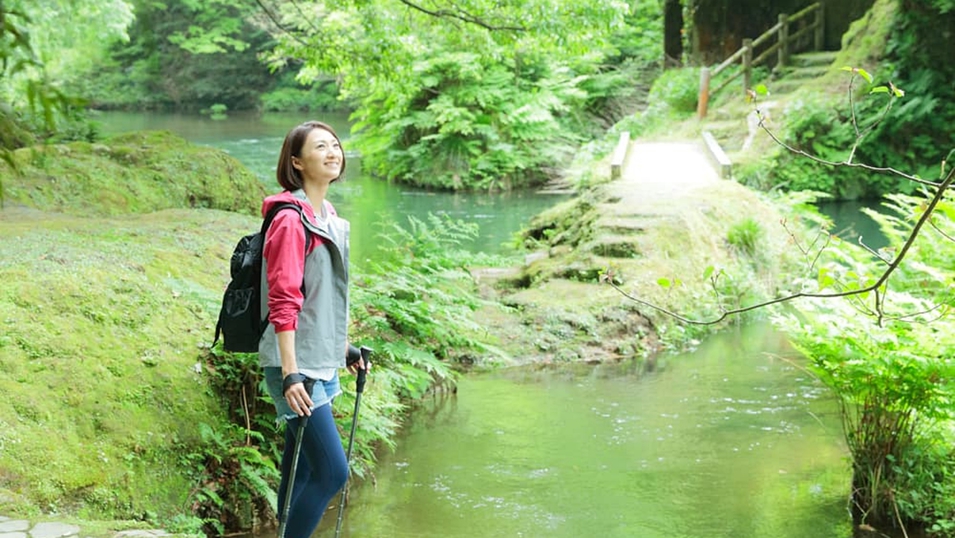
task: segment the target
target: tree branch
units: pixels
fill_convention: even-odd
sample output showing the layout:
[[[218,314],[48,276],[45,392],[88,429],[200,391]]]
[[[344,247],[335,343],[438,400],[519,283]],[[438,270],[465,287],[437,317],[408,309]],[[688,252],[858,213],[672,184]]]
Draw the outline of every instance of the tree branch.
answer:
[[[277,28],[284,33],[303,46],[308,46],[308,43],[302,38],[280,22],[275,14],[266,6],[262,0],[255,0],[256,3],[275,26]]]
[[[402,3],[411,8],[431,16],[438,18],[450,18],[460,20],[483,28],[490,31],[506,31],[523,32],[527,30],[522,26],[499,26],[486,22],[478,17],[459,9],[454,11],[445,9],[430,10],[409,0],[398,0]]]
[[[933,187],[937,187],[939,183],[922,179],[916,176],[911,175],[890,167],[877,167],[865,164],[846,162],[838,162],[825,160],[815,156],[803,150],[797,149],[784,142],[765,126],[764,121],[764,116],[757,110],[759,121],[758,126],[771,137],[774,142],[788,151],[795,154],[803,156],[813,161],[823,164],[835,167],[841,166],[859,168],[874,172],[885,173],[890,173],[922,185]]]

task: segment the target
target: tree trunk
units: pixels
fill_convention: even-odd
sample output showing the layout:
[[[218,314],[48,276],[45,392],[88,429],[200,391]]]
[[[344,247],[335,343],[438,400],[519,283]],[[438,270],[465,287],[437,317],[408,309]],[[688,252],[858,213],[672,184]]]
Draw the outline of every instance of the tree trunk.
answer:
[[[666,0],[664,7],[664,67],[678,67],[682,65],[683,51],[682,32],[683,34],[683,8],[680,0]]]

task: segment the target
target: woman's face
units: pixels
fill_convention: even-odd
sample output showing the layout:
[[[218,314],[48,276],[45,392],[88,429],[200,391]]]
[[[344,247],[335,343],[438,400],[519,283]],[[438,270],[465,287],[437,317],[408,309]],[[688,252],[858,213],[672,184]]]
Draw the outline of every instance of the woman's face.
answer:
[[[321,128],[314,128],[307,136],[298,156],[292,158],[292,164],[301,174],[304,181],[318,181],[324,183],[329,183],[340,176],[343,162],[343,153],[340,143],[331,132]]]

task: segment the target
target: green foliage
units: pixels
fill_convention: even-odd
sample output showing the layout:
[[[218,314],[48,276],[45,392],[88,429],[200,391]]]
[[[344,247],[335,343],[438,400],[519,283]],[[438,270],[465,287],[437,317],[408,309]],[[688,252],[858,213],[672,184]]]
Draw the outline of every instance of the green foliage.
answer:
[[[763,232],[758,222],[752,218],[747,218],[731,226],[727,234],[727,242],[743,254],[752,258],[756,256],[760,238]],[[703,277],[708,278],[708,275]]]
[[[948,537],[955,536],[955,452],[951,433],[946,434],[940,427],[933,427],[922,433],[905,452],[901,461],[891,460],[890,472],[899,481],[894,491],[895,499],[901,513],[906,515],[908,519],[923,522],[932,537]]]
[[[217,430],[207,424],[198,424],[203,444],[201,452],[185,455],[186,459],[193,463],[198,485],[192,498],[193,513],[203,521],[207,535],[221,535],[230,529],[251,529],[253,522],[265,520],[270,514],[277,513],[275,487],[280,478],[276,464],[269,451],[258,450],[258,444],[267,442],[262,434],[238,425]]]
[[[800,313],[776,318],[810,360],[811,368],[840,400],[847,444],[852,454],[855,513],[873,524],[893,524],[897,519],[931,528],[941,536],[955,536],[955,511],[951,500],[955,485],[955,455],[942,436],[955,422],[955,362],[950,352],[955,326],[950,314],[952,270],[946,262],[955,254],[949,235],[954,232],[952,197],[948,196],[939,206],[934,226],[939,233],[922,233],[889,284],[878,292],[885,302],[877,314],[867,304],[873,293],[843,301],[814,300],[800,305]],[[871,286],[884,267],[884,263],[848,244],[823,252],[816,282],[820,290],[843,292]],[[924,209],[919,198],[895,195],[889,203],[898,215],[872,214],[896,251]],[[891,260],[892,248],[883,254]]]
[[[382,236],[384,261],[372,263],[356,293],[356,301],[364,305],[363,309],[352,314],[360,333],[376,334],[385,341],[403,341],[406,345],[428,352],[441,359],[454,359],[481,347],[480,342],[470,335],[481,332],[469,315],[479,304],[474,293],[473,284],[465,265],[470,255],[455,248],[463,241],[471,239],[476,235],[476,225],[432,215],[427,222],[410,217],[407,229],[394,223]],[[426,384],[408,388],[403,395],[409,396],[428,388]],[[428,370],[433,369],[439,380],[447,376],[447,372],[435,363]]]
[[[878,524],[892,522],[895,517],[896,496],[904,492],[913,495],[932,487],[935,481],[917,481],[911,464],[922,461],[920,453],[931,448],[932,441],[926,445],[924,436],[937,421],[952,421],[955,387],[952,383],[955,366],[950,356],[946,357],[946,331],[951,332],[951,324],[937,322],[930,326],[897,322],[881,328],[870,318],[860,316],[845,302],[833,307],[816,306],[807,323],[800,324],[791,317],[785,326],[798,348],[809,357],[814,372],[832,389],[842,405],[846,438],[853,462],[854,502],[863,519]],[[932,503],[899,504],[907,521],[935,522],[919,519]],[[941,459],[933,474],[955,465],[952,460]],[[955,481],[939,484],[941,491],[953,491]]]
[[[905,94],[904,104],[889,110],[889,115],[882,119],[889,99],[899,99],[901,91],[887,96],[886,87],[869,84],[856,97],[853,112],[847,104],[834,102],[829,99],[808,97],[794,101],[786,111],[787,119],[783,141],[795,150],[804,152],[824,161],[842,163],[852,156],[852,162],[882,167],[887,166],[899,169],[914,169],[926,174],[932,174],[930,167],[921,168],[915,164],[923,162],[924,155],[938,153],[919,146],[920,139],[909,139],[910,145],[902,154],[886,144],[882,139],[887,124],[894,122],[892,112],[905,108],[914,102],[910,91]],[[762,169],[771,171],[763,178],[744,173],[744,183],[763,188],[783,188],[789,190],[808,190],[827,193],[837,200],[849,200],[865,198],[877,198],[890,193],[913,193],[916,187],[915,183],[890,174],[879,174],[860,168],[834,166],[787,152],[778,152]],[[863,133],[864,137],[853,152],[858,133]],[[855,117],[859,121],[858,130],[852,123]]]
[[[581,103],[586,95],[579,87],[582,79],[565,70],[551,71],[549,63],[528,59],[519,66],[506,66],[475,53],[444,53],[419,58],[413,69],[419,78],[404,86],[378,85],[364,97],[355,115],[359,121],[353,126],[358,135],[353,142],[363,154],[363,168],[370,173],[401,182],[446,189],[474,188],[488,190],[519,188],[542,183],[548,177],[545,168],[565,161],[579,141],[578,135],[564,128],[561,119],[575,101]]]
[[[346,1],[314,6],[326,16],[318,23],[303,21],[290,10],[280,21],[289,32],[275,33],[281,43],[272,56],[275,65],[284,67],[289,56],[305,62],[299,78],[306,80],[329,75],[340,77],[343,97],[356,104],[356,145],[362,153],[365,170],[390,180],[443,189],[510,189],[536,185],[558,176],[555,171],[567,163],[578,143],[632,109],[633,84],[627,74],[640,72],[655,46],[637,52],[627,37],[635,35],[634,27],[659,29],[659,6],[651,2],[630,13],[623,4],[609,1],[570,4],[559,0],[526,0],[509,3],[475,0],[415,9],[413,4],[380,3],[369,6]],[[625,69],[616,68],[632,55],[640,55]]]
[[[911,171],[920,177],[937,177],[938,164],[955,144],[955,136],[950,127],[955,118],[955,111],[945,104],[955,99],[955,91],[951,84],[955,71],[945,55],[955,44],[955,38],[949,30],[955,22],[955,11],[949,9],[950,1],[932,2],[904,0],[895,14],[889,39],[878,43],[884,50],[867,50],[863,61],[884,55],[882,62],[867,69],[851,68],[847,70],[859,75],[852,93],[854,111],[850,107],[842,91],[797,101],[786,113],[787,119],[785,142],[795,148],[823,159],[837,162],[846,159],[856,138],[853,116],[858,119],[860,133],[870,128],[853,156],[853,162]],[[767,174],[749,172],[741,177],[747,184],[764,188],[810,189],[832,194],[835,199],[877,198],[890,193],[913,193],[914,183],[889,174],[878,174],[846,167],[836,168],[786,153],[775,156]],[[892,99],[899,101],[889,108],[886,103]]]
[[[338,84],[333,80],[318,81],[308,86],[297,84],[291,71],[286,70],[278,79],[276,88],[261,95],[261,108],[265,111],[295,111],[314,112],[346,110],[346,105],[339,98]]]
[[[88,98],[96,108],[130,108],[134,109],[175,108],[196,110],[219,103],[235,110],[255,109],[258,105],[260,93],[272,88],[274,83],[266,67],[258,60],[257,55],[270,41],[269,35],[248,18],[256,7],[246,3],[216,0],[207,2],[180,0],[158,2],[134,0],[136,19],[129,28],[129,43],[108,39],[105,44],[112,45],[107,58],[94,67],[95,76],[81,70],[78,76],[68,79],[70,91]]]
[[[656,106],[664,106],[678,115],[684,117],[689,114],[696,113],[699,83],[699,69],[693,68],[681,68],[664,70],[654,81],[650,93],[650,101]]]
[[[647,107],[638,113],[624,119],[614,126],[613,132],[629,131],[632,138],[638,138],[644,134],[664,130],[677,121],[684,120],[696,111],[699,70],[695,68],[667,69],[654,79],[649,92]]]

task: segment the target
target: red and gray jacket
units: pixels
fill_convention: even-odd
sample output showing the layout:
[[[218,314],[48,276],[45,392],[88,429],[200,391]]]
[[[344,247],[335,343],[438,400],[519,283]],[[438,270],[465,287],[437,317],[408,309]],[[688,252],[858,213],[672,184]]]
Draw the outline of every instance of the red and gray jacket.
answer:
[[[269,324],[259,345],[259,364],[264,367],[281,367],[281,361],[275,332],[294,330],[297,366],[302,372],[344,367],[349,318],[348,273],[349,222],[337,216],[331,203],[325,202],[325,219],[319,218],[302,189],[266,197],[261,210],[264,216],[275,204],[292,202],[303,208],[302,214],[291,209],[278,212],[266,234],[263,251],[262,290],[262,312],[268,311]],[[306,243],[306,233],[312,235]]]

